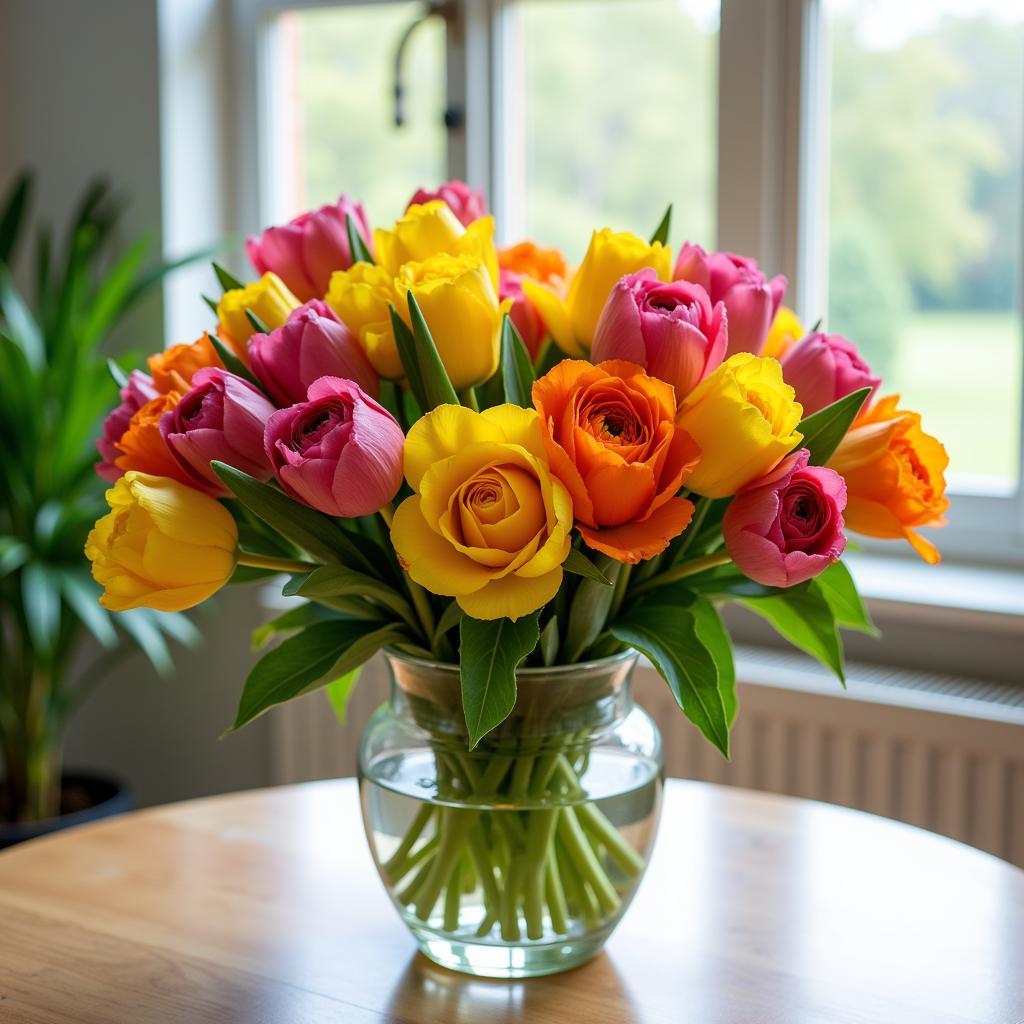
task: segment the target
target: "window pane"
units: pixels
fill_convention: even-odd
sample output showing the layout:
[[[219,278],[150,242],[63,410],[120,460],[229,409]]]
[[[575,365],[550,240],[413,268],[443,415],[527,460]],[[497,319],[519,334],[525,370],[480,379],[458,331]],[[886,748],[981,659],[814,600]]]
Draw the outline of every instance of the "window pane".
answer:
[[[1018,474],[1022,332],[1020,319],[1022,152],[1024,112],[1024,10],[1018,0],[932,0],[928,3],[893,4],[887,0],[827,0],[832,42],[829,327],[852,338],[885,381],[886,391],[903,393],[907,405],[923,413],[925,429],[943,439],[951,456],[950,476],[961,489],[1009,490]]]
[[[392,78],[395,52],[402,33],[422,11],[421,3],[379,3],[289,12],[278,17],[276,48],[280,70],[273,79],[281,83],[277,98],[278,123],[273,137],[283,140],[274,152],[274,172],[279,178],[273,205],[275,219],[290,217],[308,208],[337,200],[340,193],[364,200],[373,224],[391,223],[400,212],[400,205],[421,185],[428,187],[444,179],[446,167],[446,132],[443,125],[445,74],[443,21],[434,17],[416,30],[405,56],[406,125],[395,128]]]
[[[713,244],[715,208],[718,0],[525,0],[514,9],[511,90],[521,74],[520,146],[507,139],[506,156],[512,177],[519,170],[522,209],[509,211],[513,227],[536,241],[559,246],[571,261],[581,258],[592,229],[606,226],[650,236],[670,201],[674,203],[673,236]]]

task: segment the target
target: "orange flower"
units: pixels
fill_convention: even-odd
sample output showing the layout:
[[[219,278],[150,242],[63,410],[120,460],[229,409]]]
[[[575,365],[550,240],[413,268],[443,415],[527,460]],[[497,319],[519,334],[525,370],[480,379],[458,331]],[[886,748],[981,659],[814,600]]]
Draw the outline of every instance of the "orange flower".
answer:
[[[920,414],[897,408],[899,395],[881,399],[855,421],[828,464],[843,476],[847,484],[848,500],[844,515],[847,527],[855,532],[882,538],[905,538],[925,561],[934,564],[941,560],[937,547],[914,532],[917,527],[946,525],[943,516],[949,504],[945,494],[944,471],[948,464],[948,457],[942,443],[922,431]]]
[[[115,459],[115,466],[125,472],[136,470],[154,476],[166,477],[194,487],[194,481],[176,460],[164,442],[159,425],[161,416],[175,407],[181,399],[181,393],[172,390],[149,401],[134,413],[125,432],[115,446],[122,454]]]
[[[640,366],[624,361],[607,361],[595,366],[582,360],[564,360],[533,385],[533,400],[543,423],[544,439],[552,472],[565,484],[572,497],[577,525],[587,545],[620,561],[634,563],[658,554],[689,525],[693,512],[692,502],[675,495],[701,457],[694,439],[674,425],[678,407],[671,386],[646,374]]]
[[[542,248],[529,241],[525,241],[500,250],[498,254],[499,267],[525,276],[545,284],[553,283],[556,279],[565,279],[567,272],[566,263],[561,253],[555,249]]]
[[[198,340],[190,344],[177,344],[163,351],[151,355],[147,361],[154,385],[162,394],[174,390],[184,393],[189,390],[191,379],[198,370],[207,367],[224,367],[211,341],[208,333],[204,333]]]

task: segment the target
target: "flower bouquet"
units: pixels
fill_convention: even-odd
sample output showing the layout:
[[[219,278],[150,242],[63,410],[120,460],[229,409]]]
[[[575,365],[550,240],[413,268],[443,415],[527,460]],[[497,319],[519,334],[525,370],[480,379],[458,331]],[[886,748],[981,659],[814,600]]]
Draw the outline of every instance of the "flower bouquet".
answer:
[[[283,637],[248,674],[233,729],[273,707],[323,686],[340,709],[366,660],[384,648],[394,679],[392,700],[366,727],[360,757],[364,818],[373,854],[392,899],[427,954],[448,966],[501,977],[563,970],[598,950],[629,901],[649,855],[659,808],[662,762],[657,729],[630,697],[629,676],[638,651],[649,658],[686,716],[726,757],[737,704],[731,646],[717,609],[728,600],[745,604],[842,678],[840,627],[873,630],[841,559],[847,530],[908,541],[929,562],[939,555],[916,529],[942,523],[946,453],[895,397],[875,398],[880,382],[847,339],[802,327],[782,303],[785,279],[767,280],[752,260],[685,244],[672,263],[669,210],[651,241],[606,229],[594,233],[582,262],[570,272],[559,253],[526,243],[498,251],[481,195],[452,182],[434,194],[418,193],[392,229],[370,231],[362,206],[344,198],[247,243],[259,279],[245,284],[215,265],[222,295],[209,301],[217,326],[193,344],[172,346],[126,377],[100,446],[111,512],[96,524],[86,547],[107,608],[179,610],[198,604],[227,583],[285,573],[294,606],[256,632],[261,644]]]

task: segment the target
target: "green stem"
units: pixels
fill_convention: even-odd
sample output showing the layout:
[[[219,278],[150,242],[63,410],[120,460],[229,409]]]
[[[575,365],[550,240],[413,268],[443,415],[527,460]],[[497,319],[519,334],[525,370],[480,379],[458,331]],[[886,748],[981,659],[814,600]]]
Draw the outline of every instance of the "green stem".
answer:
[[[310,572],[319,567],[314,564],[297,560],[259,555],[251,553],[241,553],[238,558],[238,564],[244,566],[274,570],[286,573]]]
[[[686,562],[660,573],[641,583],[633,589],[631,596],[635,597],[654,588],[685,578],[728,563],[732,560],[727,552],[719,552]]]
[[[462,405],[474,411],[479,411],[479,407],[476,396],[475,389],[471,387],[459,393],[458,397]]]

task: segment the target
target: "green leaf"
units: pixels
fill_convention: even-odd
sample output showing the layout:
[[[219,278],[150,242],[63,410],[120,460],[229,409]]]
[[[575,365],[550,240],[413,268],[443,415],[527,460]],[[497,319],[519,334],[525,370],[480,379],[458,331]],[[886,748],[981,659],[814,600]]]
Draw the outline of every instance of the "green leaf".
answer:
[[[658,589],[658,593],[682,595],[689,592],[737,597],[765,597],[778,596],[787,592],[792,592],[795,588],[780,588],[764,585],[750,579],[732,566],[726,566],[690,577]],[[806,590],[807,582],[795,586]]]
[[[359,565],[373,573],[374,568],[371,562],[356,546],[343,529],[328,517],[291,499],[281,491],[221,462],[214,461],[210,464],[223,482],[248,509],[298,547],[317,560],[330,564]]]
[[[464,615],[460,627],[460,669],[462,698],[470,749],[474,748],[484,736],[502,722],[510,714],[516,699],[515,669],[536,647],[539,638],[538,611],[514,621],[506,618],[486,621]]]
[[[12,257],[20,236],[20,231],[32,186],[32,174],[26,171],[22,173],[15,179],[5,197],[0,215],[0,264],[11,265]]]
[[[650,239],[650,245],[659,242],[663,245],[667,244],[670,232],[673,206],[670,202],[662,218]]]
[[[38,370],[45,365],[46,353],[42,334],[39,327],[17,289],[8,268],[0,262],[0,315],[7,325],[5,332],[12,342],[20,348],[32,370]]]
[[[608,587],[612,586],[612,581],[589,558],[576,548],[571,548],[569,554],[562,567],[565,571],[585,578]]]
[[[532,363],[525,345],[516,327],[507,313],[503,317],[501,336],[501,368],[504,397],[505,402],[529,409],[533,408],[532,395],[532,388],[535,378]]]
[[[433,640],[435,644],[448,632],[453,628],[459,625],[464,614],[462,609],[455,600],[451,600],[438,619]]]
[[[424,382],[421,369],[417,360],[415,340],[411,331],[399,315],[393,306],[389,306],[392,330],[399,356],[409,388],[421,410],[427,411]]]
[[[63,571],[60,575],[63,597],[76,616],[103,647],[110,648],[116,645],[117,635],[109,612],[98,603],[100,591],[96,584],[81,573]]]
[[[212,298],[206,295],[202,295],[201,297],[204,302],[213,313],[215,317],[218,316],[219,303]]]
[[[217,261],[212,261],[212,267],[223,292],[243,289],[246,285],[234,276]]]
[[[154,616],[158,614],[142,608],[116,614],[116,621],[136,642],[161,677],[168,678],[173,674],[173,661],[165,637],[155,623]]]
[[[300,596],[315,600],[325,598],[348,597],[366,598],[376,602],[394,613],[407,622],[411,620],[413,615],[411,607],[403,597],[377,578],[351,570],[343,566],[323,566],[304,576],[296,576],[283,589],[284,596]]]
[[[278,634],[295,632],[318,622],[338,620],[342,617],[337,611],[316,603],[307,602],[290,609],[266,623],[261,624],[251,632],[251,647],[254,652],[260,651]]]
[[[400,626],[380,622],[349,620],[335,620],[313,624],[300,633],[288,639],[262,657],[249,674],[241,696],[235,722],[228,732],[236,731],[272,707],[307,693],[360,666],[383,646],[401,640],[405,635]]]
[[[881,634],[872,621],[863,603],[848,569],[844,563],[837,561],[830,566],[813,581],[812,586],[821,590],[832,611],[836,621],[841,626],[877,637]]]
[[[262,385],[249,369],[235,353],[217,336],[216,332],[210,331],[208,336],[224,367],[227,371],[243,379],[252,384],[263,393]]]
[[[60,592],[59,581],[48,567],[38,562],[31,562],[24,566],[21,577],[23,609],[32,643],[36,650],[47,655],[54,651],[60,626]]]
[[[199,630],[189,617],[181,612],[154,612],[153,616],[155,623],[160,630],[186,648],[195,648],[202,642],[202,636]]]
[[[579,585],[570,605],[562,661],[566,663],[573,663],[579,660],[604,630],[614,595],[614,587],[603,581],[586,578]],[[607,582],[615,583],[621,570],[621,564],[605,555],[598,555],[598,570]]]
[[[829,405],[801,421],[797,429],[803,434],[803,439],[799,447],[810,450],[809,464],[814,465],[824,465],[839,445],[870,393],[871,388],[862,388]]]
[[[106,359],[106,365],[110,376],[118,388],[122,388],[127,386],[129,382],[129,375],[111,358]]]
[[[271,333],[269,327],[260,317],[247,307],[245,310],[246,317],[251,326],[256,333],[267,334]]]
[[[141,238],[119,256],[113,266],[106,274],[92,297],[83,329],[86,338],[94,343],[104,336],[124,310],[130,300],[138,275],[138,271],[148,247],[148,242]]]
[[[556,664],[560,642],[560,637],[557,616],[552,615],[541,632],[539,642],[543,664],[548,667]]]
[[[734,659],[731,639],[717,611],[712,603],[704,598],[699,597],[688,607],[693,616],[698,638],[711,655],[718,669],[718,687],[725,709],[728,723],[730,727],[734,724],[738,708]]]
[[[741,603],[768,621],[781,636],[831,669],[845,686],[842,643],[838,633],[835,616],[830,605],[820,588],[814,588],[813,583],[810,587],[800,590],[794,588],[780,595],[766,598],[741,599]]]
[[[362,262],[374,264],[374,259],[367,245],[350,214],[346,214],[346,230],[351,254],[352,262]]]
[[[431,335],[429,328],[411,290],[407,297],[415,349],[415,358],[422,382],[423,392],[422,408],[426,413],[438,406],[446,404],[459,405],[459,399],[452,385]]]
[[[0,580],[22,566],[28,559],[31,553],[29,547],[15,537],[1,537],[0,542]]]
[[[325,693],[339,724],[346,724],[347,704],[361,675],[363,665],[358,667],[326,684]]]
[[[696,619],[689,608],[650,604],[642,602],[611,626],[612,635],[646,655],[666,681],[675,699],[684,713],[728,759],[729,753],[729,711],[720,689],[719,670],[714,657],[705,645],[696,625]],[[711,633],[705,621],[702,632]]]

